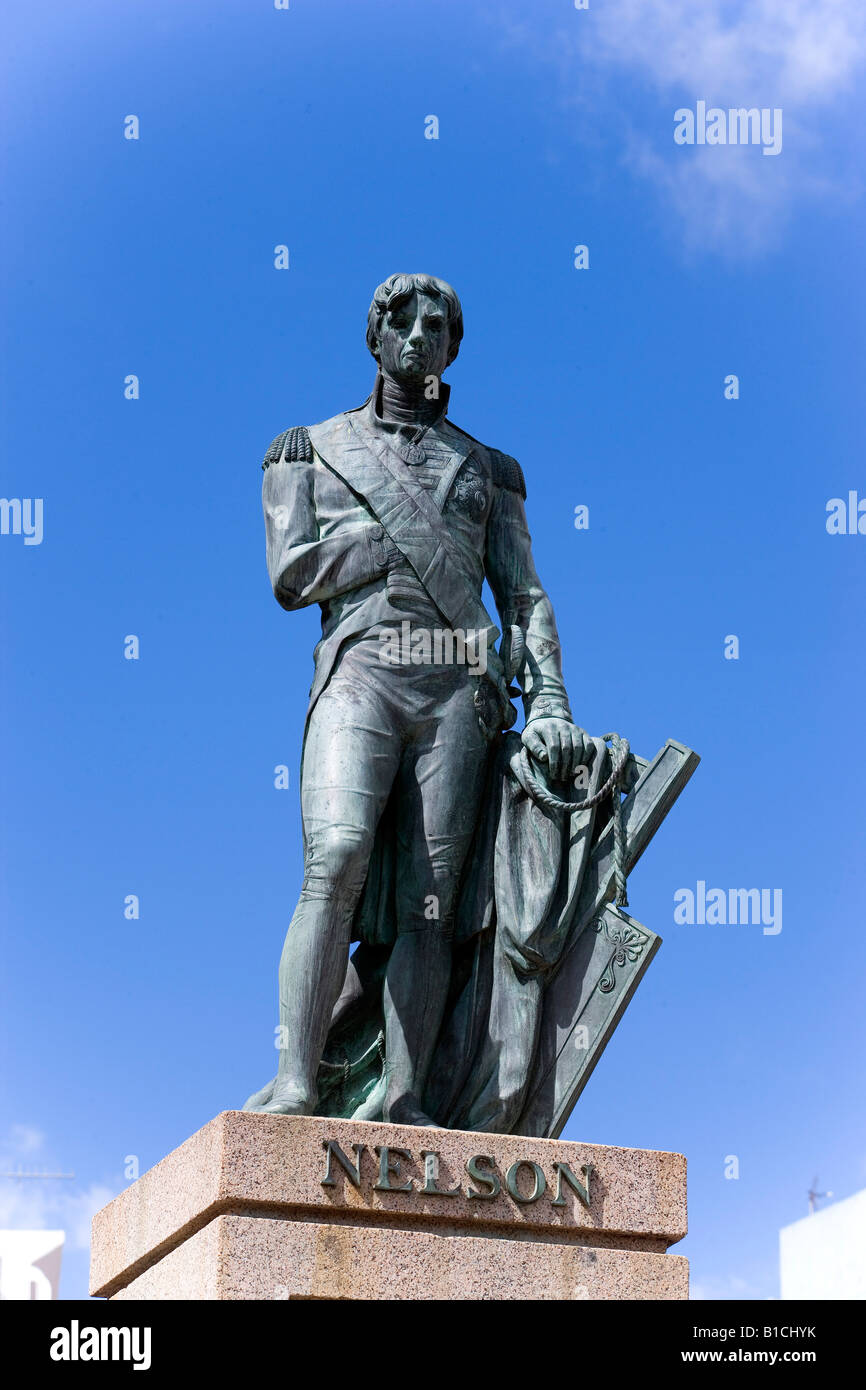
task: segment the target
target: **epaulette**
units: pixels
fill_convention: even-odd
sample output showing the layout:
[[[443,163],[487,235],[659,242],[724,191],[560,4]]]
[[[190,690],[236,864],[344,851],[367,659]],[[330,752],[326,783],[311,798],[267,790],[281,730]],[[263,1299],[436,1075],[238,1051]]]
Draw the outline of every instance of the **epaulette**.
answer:
[[[522,469],[517,460],[510,456],[483,444],[448,418],[447,422],[452,428],[476,444],[480,444],[489,456],[494,484],[518,493],[526,500],[525,480]]]
[[[519,493],[525,501],[526,491],[525,481],[522,469],[517,460],[510,456],[497,450],[489,449],[492,467],[493,479],[495,484],[508,490]]]
[[[287,429],[273,441],[266,454],[262,466],[263,470],[283,459],[288,462],[310,462],[314,457],[307,427],[300,426]]]

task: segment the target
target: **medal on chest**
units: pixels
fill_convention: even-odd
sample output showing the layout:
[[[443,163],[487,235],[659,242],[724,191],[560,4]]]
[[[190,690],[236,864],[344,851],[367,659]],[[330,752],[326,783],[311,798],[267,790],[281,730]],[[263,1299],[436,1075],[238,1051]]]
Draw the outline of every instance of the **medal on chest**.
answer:
[[[422,465],[427,461],[427,454],[421,445],[414,441],[410,441],[396,445],[397,451],[401,458],[411,467]]]

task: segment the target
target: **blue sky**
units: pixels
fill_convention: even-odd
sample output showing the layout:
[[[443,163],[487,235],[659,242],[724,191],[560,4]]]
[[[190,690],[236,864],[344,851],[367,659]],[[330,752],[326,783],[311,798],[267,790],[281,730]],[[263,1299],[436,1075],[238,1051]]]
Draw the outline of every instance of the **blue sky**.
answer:
[[[863,198],[855,152],[862,123],[866,23],[852,5],[765,0],[747,7],[671,0],[615,3],[374,3],[154,0],[146,7],[16,0],[7,8],[2,496],[44,499],[43,543],[2,535],[2,975],[0,1164],[74,1170],[74,1183],[0,1183],[0,1225],[62,1225],[70,1233],[62,1295],[85,1291],[87,1216],[123,1186],[127,1154],[145,1170],[220,1110],[235,1107],[271,1073],[277,957],[301,878],[297,771],[319,610],[284,614],[268,591],[260,504],[261,458],[274,434],[362,402],[373,379],[363,331],[372,289],[393,270],[424,270],[451,281],[463,300],[467,336],[450,374],[454,422],[523,462],[537,565],[556,607],[574,716],[594,734],[615,727],[647,756],[673,736],[702,754],[698,772],[631,879],[631,912],[665,942],[569,1123],[565,1138],[682,1151],[688,1156],[692,1278],[698,1296],[777,1297],[777,1229],[802,1215],[813,1176],[843,1198],[866,1185],[863,1079],[863,609],[866,536],[828,536],[826,502],[866,486],[862,457]],[[676,147],[674,110],[698,102],[784,109],[784,149]],[[675,924],[673,894],[695,884],[783,890],[783,929]],[[123,660],[125,635],[140,637],[140,661]],[[590,269],[574,270],[574,245],[589,246]],[[123,139],[126,115],[140,117],[140,140]],[[273,788],[279,763],[291,767],[290,790]],[[590,507],[589,530],[574,530],[576,505]],[[274,269],[276,245],[289,246],[290,270]],[[123,398],[129,373],[140,377],[140,399]],[[723,658],[728,634],[740,637],[739,660]],[[125,920],[124,897],[135,893],[141,918]],[[729,373],[739,376],[740,399],[723,398]],[[439,140],[423,137],[428,115],[439,117]]]

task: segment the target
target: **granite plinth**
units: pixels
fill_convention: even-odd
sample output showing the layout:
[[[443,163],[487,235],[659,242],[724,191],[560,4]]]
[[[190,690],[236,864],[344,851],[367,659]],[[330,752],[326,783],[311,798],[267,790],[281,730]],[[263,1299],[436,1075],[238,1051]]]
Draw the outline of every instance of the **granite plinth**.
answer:
[[[686,1234],[686,1159],[677,1154],[548,1140],[307,1117],[285,1117],[229,1111],[218,1116],[116,1198],[93,1218],[91,1293],[123,1299],[445,1299],[670,1299],[687,1297],[687,1260],[665,1252]]]

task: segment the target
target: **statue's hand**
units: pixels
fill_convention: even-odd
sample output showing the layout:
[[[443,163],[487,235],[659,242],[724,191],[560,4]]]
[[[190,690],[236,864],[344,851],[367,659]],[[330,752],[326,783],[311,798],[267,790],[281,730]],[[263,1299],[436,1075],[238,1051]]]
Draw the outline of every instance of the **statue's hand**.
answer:
[[[566,780],[574,776],[578,767],[587,762],[594,752],[594,746],[586,732],[563,717],[541,717],[531,722],[522,732],[522,741],[534,759],[547,766],[549,777],[554,781]]]

